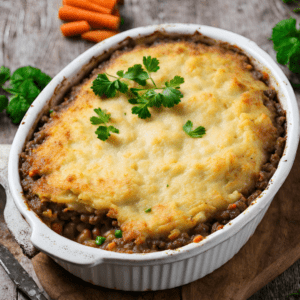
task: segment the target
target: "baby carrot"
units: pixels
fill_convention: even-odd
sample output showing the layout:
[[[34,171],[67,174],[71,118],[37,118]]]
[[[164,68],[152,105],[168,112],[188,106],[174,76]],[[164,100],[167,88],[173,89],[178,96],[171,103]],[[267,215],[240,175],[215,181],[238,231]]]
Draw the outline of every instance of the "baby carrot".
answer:
[[[66,5],[61,7],[60,7],[58,16],[61,20],[68,21],[79,21],[84,20],[88,22],[92,27],[106,27],[110,29],[114,30],[118,29],[120,22],[120,18],[116,16],[114,16],[107,14],[103,14],[96,12],[89,11],[74,7]]]
[[[98,5],[87,0],[63,0],[63,4],[84,9],[86,10],[98,12],[106,14],[111,14],[112,10],[112,9]]]
[[[74,21],[76,22],[71,22],[63,24],[60,26],[63,35],[67,37],[68,36],[72,36],[82,34],[90,30],[90,26],[89,26],[88,22],[84,21]]]
[[[117,2],[117,0],[89,0],[89,1],[94,3],[108,8],[113,9]]]
[[[114,8],[112,12],[112,15],[119,17],[120,17],[120,12],[118,8]]]
[[[95,31],[90,31],[82,34],[81,37],[86,40],[97,43],[112,36],[117,34],[119,32],[114,31],[102,30],[93,30]]]

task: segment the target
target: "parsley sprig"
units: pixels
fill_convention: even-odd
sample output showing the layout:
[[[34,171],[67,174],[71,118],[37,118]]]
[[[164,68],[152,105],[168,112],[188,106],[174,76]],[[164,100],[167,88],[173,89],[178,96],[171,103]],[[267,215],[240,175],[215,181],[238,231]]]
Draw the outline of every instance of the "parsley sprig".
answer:
[[[281,0],[285,3],[289,3],[293,2],[297,4],[299,5],[297,6],[300,6],[296,0]],[[296,12],[300,12],[300,8],[296,8],[292,11]]]
[[[287,65],[290,70],[295,73],[300,73],[300,30],[296,28],[296,19],[292,18],[283,20],[276,24],[273,30],[271,39],[274,44],[274,49],[278,52],[276,57],[279,64]]]
[[[110,132],[119,134],[119,130],[113,126],[107,126],[106,123],[108,123],[110,120],[110,114],[107,114],[105,110],[101,110],[101,108],[96,108],[98,109],[94,109],[94,110],[98,116],[98,117],[93,116],[93,117],[90,118],[91,123],[94,125],[105,124],[100,126],[99,126],[95,132],[96,133],[98,138],[103,141],[106,141],[109,137],[111,135]]]
[[[165,82],[164,86],[158,87],[151,76],[151,73],[157,72],[160,68],[158,59],[144,56],[143,59],[143,67],[141,64],[137,64],[129,68],[125,73],[123,69],[116,73],[117,76],[110,75],[106,73],[100,74],[97,77],[93,82],[92,88],[95,94],[100,96],[104,95],[109,98],[115,96],[117,91],[125,93],[129,96],[129,103],[136,105],[132,109],[132,113],[137,115],[142,119],[150,118],[151,114],[149,110],[150,107],[159,107],[163,106],[169,108],[179,104],[183,95],[179,90],[181,84],[184,83],[184,79],[179,76],[175,76],[172,80]],[[137,83],[144,88],[128,88],[128,84],[121,79],[125,79],[133,81]],[[144,87],[147,85],[147,80],[151,80],[153,86],[149,88]],[[115,80],[111,81],[107,76],[114,78]]]
[[[205,128],[202,126],[197,127],[196,129],[192,130],[193,124],[189,119],[185,124],[184,126],[183,124],[183,129],[186,133],[188,135],[193,138],[202,138],[203,136],[206,132]]]
[[[35,99],[39,94],[44,87],[50,82],[51,78],[47,75],[43,73],[38,69],[30,66],[18,68],[10,77],[10,70],[2,66],[0,69],[0,86],[7,92],[11,93],[12,95],[9,102],[7,97],[3,95],[0,96],[0,113],[5,109],[8,114],[12,120],[13,123],[19,123],[22,119],[30,106]],[[10,79],[8,87],[3,87],[3,85]]]

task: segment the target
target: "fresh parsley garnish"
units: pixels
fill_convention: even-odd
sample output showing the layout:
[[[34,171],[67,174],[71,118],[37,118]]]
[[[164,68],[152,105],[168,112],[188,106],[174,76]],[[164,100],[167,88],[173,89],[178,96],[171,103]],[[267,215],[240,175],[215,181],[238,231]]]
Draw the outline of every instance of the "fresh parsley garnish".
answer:
[[[123,78],[131,80],[137,82],[139,85],[144,86],[146,85],[146,80],[149,79],[148,73],[144,70],[143,71],[142,65],[138,64],[137,64],[132,67],[128,68],[128,70],[125,74],[123,70],[117,72],[117,75],[121,78]]]
[[[1,96],[0,103],[0,112],[6,109],[6,111],[10,117],[13,123],[19,123],[22,119],[30,106],[35,99],[39,94],[44,87],[50,82],[51,78],[47,75],[43,73],[38,69],[30,66],[18,68],[10,77],[10,73],[9,69],[2,66],[0,69],[0,86],[4,84],[9,79],[9,83],[8,87],[3,87],[4,90],[12,94],[9,102],[4,97],[6,96]]]
[[[7,97],[4,95],[0,95],[0,113],[8,106],[8,102],[9,102]]]
[[[98,138],[103,141],[106,141],[109,137],[111,135],[110,132],[119,134],[119,130],[113,126],[110,126],[104,125],[110,121],[110,114],[108,114],[103,110],[102,112],[101,108],[96,108],[98,109],[94,109],[94,110],[98,116],[98,117],[93,116],[93,117],[90,118],[91,123],[94,125],[105,124],[103,125],[98,127],[96,131],[94,132],[96,133]]]
[[[297,1],[295,0],[281,0],[285,3],[289,3],[293,2],[299,5]],[[300,10],[300,8],[297,8],[292,11],[296,12],[299,12]]]
[[[10,98],[10,101],[6,109],[7,114],[9,115],[13,123],[19,123],[22,119],[27,111],[29,109],[30,105],[25,98],[20,95],[16,94]]]
[[[277,52],[277,60],[280,64],[287,65],[290,70],[295,73],[300,73],[300,30],[296,28],[296,19],[292,18],[283,20],[276,24],[274,28],[273,28],[271,40],[272,40],[274,44],[274,48]]]
[[[192,130],[193,124],[189,119],[185,124],[184,126],[183,124],[183,129],[186,133],[188,135],[193,138],[202,138],[203,136],[206,132],[205,128],[202,126],[197,127],[196,129]]]
[[[0,86],[2,86],[6,81],[10,79],[10,72],[9,68],[7,68],[3,66],[1,66],[0,69]]]
[[[149,208],[144,211],[147,213],[151,212],[151,210],[153,209]]]
[[[184,79],[179,76],[175,76],[172,80],[165,82],[164,86],[158,88],[151,75],[151,73],[156,72],[160,69],[158,59],[144,56],[143,61],[144,69],[141,64],[137,64],[129,68],[124,74],[124,69],[117,72],[117,76],[110,75],[106,73],[98,75],[96,79],[93,82],[92,88],[95,94],[100,96],[104,95],[109,98],[115,96],[117,91],[125,93],[129,96],[129,103],[136,105],[132,109],[132,113],[143,119],[150,118],[151,114],[149,110],[150,107],[160,107],[162,106],[170,108],[178,104],[183,96],[179,89],[181,84],[184,83]],[[145,87],[149,78],[154,86],[147,88],[132,88],[128,91],[128,83],[121,81],[121,79],[131,80],[139,84],[140,86]],[[114,81],[110,81],[109,76],[115,79]],[[161,92],[157,92],[157,90],[161,90]]]
[[[104,94],[106,97],[110,98],[115,96],[117,91],[119,91],[123,93],[127,93],[128,87],[125,83],[122,82],[118,79],[114,81],[110,81],[106,74],[99,74],[95,80],[94,79],[92,88],[95,94],[101,96]]]

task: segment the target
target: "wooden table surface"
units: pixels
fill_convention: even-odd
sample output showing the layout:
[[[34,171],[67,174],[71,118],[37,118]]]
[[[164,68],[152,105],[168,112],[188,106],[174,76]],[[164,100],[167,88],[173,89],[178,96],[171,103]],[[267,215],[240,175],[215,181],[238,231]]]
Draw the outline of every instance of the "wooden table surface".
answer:
[[[207,25],[222,28],[242,35],[254,41],[275,60],[276,54],[272,47],[272,42],[268,40],[272,32],[272,27],[281,20],[291,16],[300,21],[300,14],[296,14],[292,11],[296,4],[285,4],[280,0],[192,0],[125,0],[125,5],[121,7],[121,14],[124,19],[121,31],[141,26],[165,23],[191,23]],[[13,71],[22,66],[30,65],[40,69],[53,77],[75,58],[94,44],[76,38],[70,39],[63,38],[59,29],[61,22],[57,17],[58,8],[61,4],[61,0],[0,0],[0,65],[8,67]],[[299,290],[300,286],[300,260],[249,299],[254,300],[262,299],[266,300],[293,299],[293,297],[286,298],[288,295]],[[30,261],[22,252],[7,230],[1,213],[3,209],[4,192],[0,189],[0,230],[0,242],[6,245],[31,275],[37,280]],[[18,292],[2,268],[0,266],[0,300],[23,299],[22,295]],[[0,113],[0,144],[11,144],[18,126],[13,124],[5,113]],[[300,77],[290,73],[287,68],[280,66],[284,72],[292,82],[299,83]],[[300,103],[300,90],[295,93]],[[184,294],[181,299],[186,299]],[[4,90],[0,90],[1,95]]]

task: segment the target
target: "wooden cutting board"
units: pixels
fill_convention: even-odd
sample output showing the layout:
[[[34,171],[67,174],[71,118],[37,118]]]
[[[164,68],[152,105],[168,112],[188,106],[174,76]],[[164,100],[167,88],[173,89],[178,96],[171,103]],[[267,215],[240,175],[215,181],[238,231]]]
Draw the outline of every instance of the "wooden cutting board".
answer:
[[[223,266],[205,277],[187,285],[169,290],[153,292],[126,292],[106,289],[89,284],[70,274],[43,253],[38,254],[32,261],[37,275],[44,288],[51,298],[62,300],[82,300],[86,299],[93,300],[108,300],[112,299],[125,300],[133,299],[140,300],[144,299],[161,300],[165,299],[180,300],[217,300],[221,299],[236,300],[243,300],[248,298],[284,271],[300,258],[300,150],[298,150],[297,157],[291,172],[284,184],[277,194],[265,216],[253,235],[239,253]]]

